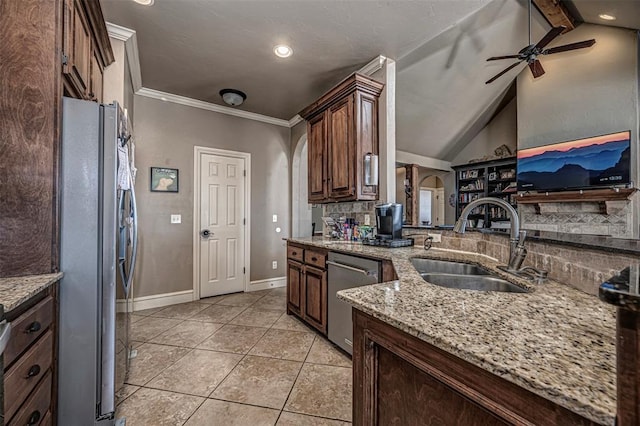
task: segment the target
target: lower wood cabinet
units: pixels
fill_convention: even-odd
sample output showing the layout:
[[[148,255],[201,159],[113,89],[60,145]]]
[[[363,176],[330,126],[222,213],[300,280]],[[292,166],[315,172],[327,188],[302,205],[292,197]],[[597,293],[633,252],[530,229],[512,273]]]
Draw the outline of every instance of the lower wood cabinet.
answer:
[[[54,391],[57,381],[57,284],[55,284],[15,309],[7,313],[7,318],[12,325],[11,336],[4,355],[4,418],[6,426],[41,425],[53,424],[56,403]]]
[[[327,331],[327,292],[326,251],[319,249],[296,245],[289,243],[287,251],[288,255],[287,280],[287,314],[294,314],[319,331],[326,335]]]
[[[353,425],[420,425],[459,426],[498,425],[594,425],[596,424],[556,404],[435,347],[373,317],[354,309],[353,314],[354,331],[353,350]]]

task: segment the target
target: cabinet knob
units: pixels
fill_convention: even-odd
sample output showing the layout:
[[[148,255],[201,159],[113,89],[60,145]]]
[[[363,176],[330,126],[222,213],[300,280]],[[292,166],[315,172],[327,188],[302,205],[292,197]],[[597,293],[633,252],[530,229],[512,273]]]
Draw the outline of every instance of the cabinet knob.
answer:
[[[40,330],[41,328],[42,327],[40,322],[36,321],[34,321],[26,328],[25,333],[28,334],[34,333]]]
[[[38,364],[34,365],[29,369],[26,379],[34,377],[40,374],[41,370],[41,368]]]
[[[40,411],[36,410],[29,417],[27,425],[30,426],[37,425],[39,422],[41,418],[41,414]]]

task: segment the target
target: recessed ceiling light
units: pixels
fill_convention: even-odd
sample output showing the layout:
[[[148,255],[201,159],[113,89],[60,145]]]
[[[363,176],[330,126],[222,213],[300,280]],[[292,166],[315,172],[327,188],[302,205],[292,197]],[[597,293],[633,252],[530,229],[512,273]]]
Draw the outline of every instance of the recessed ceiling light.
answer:
[[[274,52],[276,56],[283,58],[286,58],[292,55],[293,51],[290,46],[284,45],[279,45],[274,48]]]
[[[154,4],[154,0],[133,0],[137,3],[142,4],[140,5],[150,6]]]
[[[606,14],[599,14],[599,17],[604,20],[611,21],[616,20],[616,17],[612,15]]]
[[[167,99],[168,98],[164,97],[159,98],[163,101],[167,101]]]

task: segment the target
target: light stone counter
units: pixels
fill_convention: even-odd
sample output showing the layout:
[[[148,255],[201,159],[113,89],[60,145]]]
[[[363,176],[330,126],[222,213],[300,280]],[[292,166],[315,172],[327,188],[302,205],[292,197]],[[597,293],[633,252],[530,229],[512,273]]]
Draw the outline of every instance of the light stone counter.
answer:
[[[61,279],[64,273],[51,273],[53,274],[36,275],[4,278],[0,278],[0,304],[4,306],[5,313],[9,312]]]
[[[540,285],[534,285],[496,269],[498,262],[493,258],[476,254],[437,249],[426,251],[420,247],[389,249],[324,240],[319,237],[288,240],[341,252],[391,260],[399,279],[391,282],[360,287],[338,292],[338,297],[360,310],[549,400],[598,423],[613,425],[615,421],[616,393],[615,308],[590,295],[553,281]],[[412,256],[477,263],[515,284],[532,288],[531,293],[502,293],[449,289],[425,282],[409,261]]]

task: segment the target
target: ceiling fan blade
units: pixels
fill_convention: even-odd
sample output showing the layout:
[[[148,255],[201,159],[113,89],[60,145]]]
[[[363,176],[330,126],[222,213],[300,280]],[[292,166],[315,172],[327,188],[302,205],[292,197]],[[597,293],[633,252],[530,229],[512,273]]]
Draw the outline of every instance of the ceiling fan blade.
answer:
[[[528,64],[534,78],[537,78],[545,74],[545,71],[541,64],[539,60],[536,59]]]
[[[535,47],[539,49],[543,48],[547,45],[554,39],[562,33],[567,28],[564,26],[557,26],[559,27],[554,27],[537,43]]]
[[[487,61],[499,60],[504,59],[519,59],[520,57],[519,53],[515,55],[497,56],[488,58]]]
[[[590,40],[586,40],[579,42],[564,45],[547,49],[546,49],[541,53],[545,55],[574,50],[589,47],[595,44],[596,40],[591,38]]]
[[[489,80],[485,82],[485,84],[489,84],[491,83],[509,71],[521,63],[523,61],[518,61],[505,69],[493,77]]]

